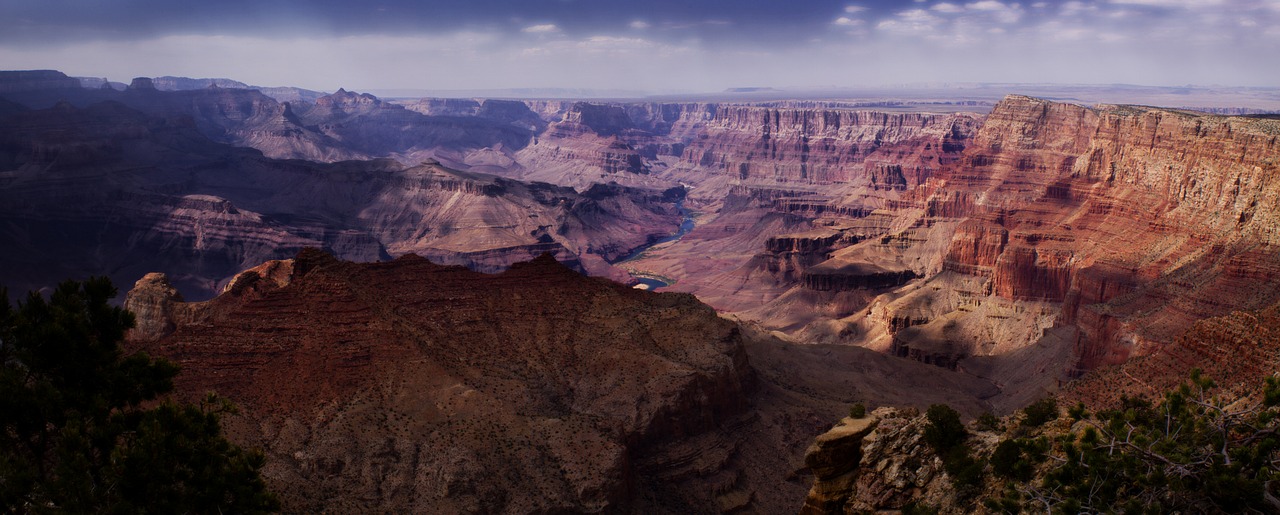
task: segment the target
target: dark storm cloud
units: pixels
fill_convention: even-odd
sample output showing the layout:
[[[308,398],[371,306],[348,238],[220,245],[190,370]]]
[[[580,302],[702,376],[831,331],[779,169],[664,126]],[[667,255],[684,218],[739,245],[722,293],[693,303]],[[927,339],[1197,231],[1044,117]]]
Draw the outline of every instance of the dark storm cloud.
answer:
[[[1280,0],[865,0],[440,0],[423,2],[406,0],[207,0],[203,2],[146,0],[0,0],[0,69],[57,68],[73,74],[122,78],[163,75],[223,76],[265,85],[292,85],[331,90],[340,85],[375,88],[424,88],[575,87],[705,91],[744,85],[817,87],[925,82],[1013,82],[1280,85],[1280,68],[1270,66],[1280,45]]]
[[[16,0],[0,4],[0,37],[8,40],[75,39],[87,38],[122,39],[191,33],[208,34],[292,34],[300,31],[344,35],[472,29],[518,29],[538,24],[550,24],[567,34],[585,34],[626,27],[634,24],[668,32],[671,37],[778,38],[797,37],[816,26],[824,26],[850,2],[819,0],[796,2],[772,0],[657,0],[641,2],[624,0],[438,0],[426,2],[406,0],[361,1],[343,0],[302,1],[296,0],[229,0],[198,2],[150,0]],[[876,7],[873,1],[861,4],[887,11],[893,4]]]

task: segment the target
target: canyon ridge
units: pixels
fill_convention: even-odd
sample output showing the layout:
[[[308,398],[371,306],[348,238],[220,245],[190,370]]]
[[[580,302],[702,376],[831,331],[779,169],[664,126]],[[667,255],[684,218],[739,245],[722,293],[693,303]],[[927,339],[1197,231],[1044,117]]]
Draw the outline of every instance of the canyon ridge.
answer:
[[[129,345],[182,364],[178,395],[194,398],[214,389],[243,407],[226,422],[234,440],[267,451],[266,476],[290,510],[504,512],[795,512],[803,505],[814,473],[804,460],[808,445],[857,403],[906,408],[948,403],[967,416],[1010,413],[1048,395],[1105,405],[1117,391],[1151,388],[1199,368],[1231,374],[1229,344],[1252,350],[1270,341],[1231,336],[1269,326],[1280,297],[1280,121],[1268,115],[1230,116],[1175,108],[1054,101],[1023,95],[889,102],[838,100],[613,101],[389,98],[342,90],[330,94],[180,78],[135,79],[123,90],[48,71],[0,72],[0,282],[15,292],[44,289],[67,277],[105,275],[131,291],[123,303],[139,317]]]

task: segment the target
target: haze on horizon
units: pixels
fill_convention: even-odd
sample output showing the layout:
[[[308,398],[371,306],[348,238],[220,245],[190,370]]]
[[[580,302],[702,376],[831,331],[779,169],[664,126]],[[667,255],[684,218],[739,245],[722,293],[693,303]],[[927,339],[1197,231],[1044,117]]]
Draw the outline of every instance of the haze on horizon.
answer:
[[[225,77],[265,86],[289,85],[310,88],[472,90],[511,88],[597,88],[657,93],[717,91],[744,86],[815,89],[934,82],[1280,86],[1276,56],[1280,46],[1280,0],[914,1],[628,0],[376,0],[370,1],[236,0],[196,3],[155,0],[19,0],[0,5],[0,69],[57,69],[76,76],[95,76],[123,82],[135,76]]]

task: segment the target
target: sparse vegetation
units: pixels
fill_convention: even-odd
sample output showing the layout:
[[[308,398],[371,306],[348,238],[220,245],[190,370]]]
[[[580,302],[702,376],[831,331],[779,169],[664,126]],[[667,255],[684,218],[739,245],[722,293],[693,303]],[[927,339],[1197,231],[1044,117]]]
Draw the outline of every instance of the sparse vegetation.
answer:
[[[1047,397],[1037,401],[1023,409],[1023,418],[1021,424],[1026,427],[1039,427],[1052,420],[1057,419],[1059,414],[1057,401],[1051,397]]]
[[[983,431],[997,432],[1003,430],[1003,426],[999,418],[989,412],[984,412],[976,419],[976,428]]]
[[[1001,498],[988,500],[985,505],[994,511],[1015,513],[1019,511],[1065,513],[1259,513],[1280,511],[1280,502],[1269,489],[1280,473],[1280,381],[1268,377],[1261,400],[1219,395],[1213,382],[1194,370],[1188,383],[1166,395],[1158,405],[1142,399],[1124,398],[1117,408],[1102,411],[1091,418],[1080,404],[1068,410],[1078,428],[1052,438],[1006,440],[1000,443],[990,459],[995,474],[1014,480]],[[1052,464],[1037,482],[1031,478],[1036,462]]]
[[[141,353],[125,356],[119,344],[134,321],[131,314],[107,303],[117,291],[104,277],[81,283],[68,281],[58,286],[48,300],[33,292],[14,310],[0,288],[0,513],[260,513],[279,509],[258,473],[265,462],[262,453],[240,449],[220,435],[220,416],[234,409],[227,401],[211,396],[199,406],[157,400],[172,389],[176,365]]]
[[[901,511],[903,515],[936,515],[940,512],[937,507],[926,504],[922,504],[914,502],[910,502],[903,506]]]
[[[928,409],[926,416],[929,422],[924,429],[923,438],[943,460],[944,467],[961,498],[969,498],[976,493],[982,482],[985,461],[973,458],[969,447],[965,443],[968,433],[960,419],[959,413],[947,405],[935,404]]]
[[[858,419],[864,418],[867,412],[865,404],[861,403],[855,403],[850,409],[849,413],[851,418]]]
[[[945,455],[967,438],[968,433],[960,419],[959,413],[949,406],[942,404],[934,404],[929,407],[926,413],[928,424],[924,429],[923,438],[939,455]]]

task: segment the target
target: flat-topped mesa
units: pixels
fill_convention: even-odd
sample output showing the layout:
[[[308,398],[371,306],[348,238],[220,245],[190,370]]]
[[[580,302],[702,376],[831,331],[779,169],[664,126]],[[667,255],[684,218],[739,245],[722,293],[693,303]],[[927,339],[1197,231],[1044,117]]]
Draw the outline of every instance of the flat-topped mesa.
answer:
[[[577,125],[590,130],[601,136],[616,136],[627,130],[634,129],[635,125],[621,106],[578,102],[565,115],[564,124]]]
[[[799,281],[809,268],[828,259],[829,253],[837,242],[841,242],[845,236],[843,232],[824,229],[819,229],[802,233],[794,233],[781,235],[769,238],[765,244],[765,251],[755,258],[763,263],[759,266],[784,281]]]
[[[128,86],[128,91],[152,91],[157,89],[154,84],[151,78],[147,77],[135,77]]]
[[[7,93],[70,89],[81,89],[80,81],[61,72],[53,70],[23,70],[21,71],[0,71],[0,94]]]
[[[361,264],[341,261],[310,248],[291,261],[269,263],[240,275],[219,298],[199,304],[180,303],[160,277],[148,276],[129,297],[128,305],[144,310],[130,346],[177,361],[184,371],[176,380],[178,395],[195,398],[212,388],[239,404],[242,413],[226,422],[245,444],[264,447],[273,466],[266,474],[289,508],[308,512],[323,506],[404,511],[474,509],[496,512],[629,510],[657,490],[668,495],[676,486],[656,488],[632,463],[655,450],[713,430],[744,411],[753,380],[738,327],[686,294],[642,292],[617,283],[581,276],[546,255],[493,276],[436,264],[411,254],[388,262]],[[164,325],[164,314],[185,311]],[[710,503],[716,494],[703,492],[701,503]],[[449,488],[423,488],[443,480]]]

